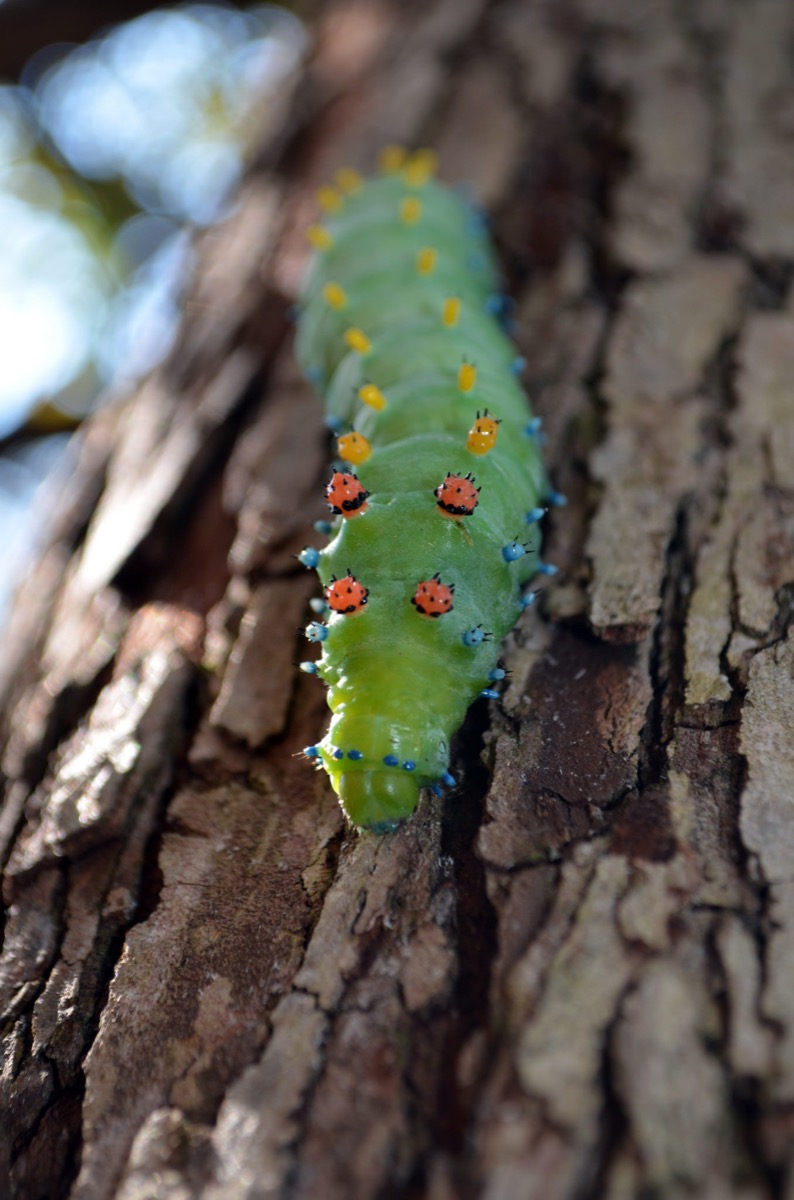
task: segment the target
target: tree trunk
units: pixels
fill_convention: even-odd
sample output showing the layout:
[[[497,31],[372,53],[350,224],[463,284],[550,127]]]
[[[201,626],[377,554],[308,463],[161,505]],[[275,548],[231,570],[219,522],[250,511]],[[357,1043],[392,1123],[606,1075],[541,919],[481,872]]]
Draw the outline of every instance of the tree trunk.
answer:
[[[794,99],[790,54],[794,9],[786,0],[503,0],[425,0],[424,4],[352,0],[326,8],[312,63],[269,126],[234,215],[202,237],[179,342],[166,365],[122,404],[105,410],[80,434],[70,481],[52,506],[46,548],[18,598],[2,680],[6,800],[0,825],[7,910],[2,968],[5,1140],[0,1192],[19,1199],[406,1199],[794,1198],[794,553],[794,293]],[[311,538],[328,452],[320,409],[293,364],[289,321],[316,187],[343,163],[371,169],[378,146],[395,140],[436,146],[446,181],[469,181],[493,217],[554,483],[570,500],[550,518],[545,553],[562,571],[507,644],[511,680],[501,704],[477,703],[456,743],[455,771],[464,781],[444,802],[432,797],[392,836],[358,835],[346,827],[326,781],[295,755],[325,724],[323,688],[294,670],[313,582],[292,557]]]

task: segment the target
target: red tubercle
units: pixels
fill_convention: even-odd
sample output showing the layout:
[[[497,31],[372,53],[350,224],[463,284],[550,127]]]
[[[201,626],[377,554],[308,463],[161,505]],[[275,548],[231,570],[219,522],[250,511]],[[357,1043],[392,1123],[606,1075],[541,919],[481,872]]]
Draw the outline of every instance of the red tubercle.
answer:
[[[326,590],[326,597],[328,604],[332,611],[345,615],[351,615],[362,611],[368,600],[369,592],[355,577],[351,572],[339,580],[333,576],[330,583]]]
[[[448,585],[441,582],[440,573],[436,573],[430,580],[422,581],[418,584],[414,595],[411,601],[419,614],[432,618],[437,618],[451,611],[453,607],[454,584]]]
[[[366,501],[370,493],[363,486],[353,472],[347,472],[335,471],[326,488],[326,496],[329,507],[336,514],[348,518],[361,514],[367,509]]]
[[[457,519],[471,515],[478,504],[479,489],[475,485],[475,481],[470,473],[465,476],[453,474],[448,474],[442,483],[434,491],[438,507],[444,515]]]

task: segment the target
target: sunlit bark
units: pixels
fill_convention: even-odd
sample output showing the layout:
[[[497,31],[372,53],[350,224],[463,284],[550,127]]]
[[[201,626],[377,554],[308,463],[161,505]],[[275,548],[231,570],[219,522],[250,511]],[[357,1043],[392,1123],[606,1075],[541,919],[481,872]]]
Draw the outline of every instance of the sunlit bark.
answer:
[[[103,413],[80,436],[72,478],[53,506],[49,543],[18,601],[3,674],[5,805],[2,818],[7,914],[0,973],[5,1043],[2,1193],[21,1198],[398,1197],[576,1200],[581,1197],[774,1198],[793,1194],[791,1116],[794,1093],[794,642],[790,627],[794,574],[794,320],[790,63],[794,10],[783,0],[685,5],[614,0],[450,0],[412,5],[381,2],[328,8],[311,65],[283,121],[264,144],[232,218],[202,237],[179,342],[166,366],[120,407]],[[546,554],[562,571],[507,644],[508,685],[502,704],[475,707],[456,745],[461,787],[385,838],[349,831],[324,780],[296,756],[326,720],[320,685],[294,671],[312,583],[294,560],[319,515],[326,446],[321,414],[292,362],[289,321],[316,186],[345,162],[367,170],[382,143],[435,144],[444,179],[468,182],[492,214],[554,485],[570,498],[550,519]]]

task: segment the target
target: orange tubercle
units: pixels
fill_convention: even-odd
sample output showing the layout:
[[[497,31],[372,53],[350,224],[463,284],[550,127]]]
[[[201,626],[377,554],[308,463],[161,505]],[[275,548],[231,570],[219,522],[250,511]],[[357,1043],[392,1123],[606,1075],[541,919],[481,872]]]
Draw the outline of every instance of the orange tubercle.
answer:
[[[326,185],[319,188],[316,194],[316,199],[318,204],[325,212],[334,213],[340,209],[343,203],[343,199],[340,193],[333,187]]]
[[[371,348],[371,341],[361,329],[355,327],[351,327],[344,332],[344,340],[349,348],[361,354],[367,353]]]
[[[447,297],[444,301],[442,309],[442,324],[450,329],[457,325],[460,315],[461,309],[461,302],[459,298],[455,297]]]
[[[417,270],[420,275],[429,275],[433,273],[437,264],[438,255],[436,250],[432,247],[424,247],[418,252],[417,259]]]
[[[468,393],[474,388],[477,377],[477,370],[473,363],[463,362],[458,370],[457,381],[459,390],[464,393]]]
[[[414,196],[409,196],[401,201],[400,210],[401,219],[405,224],[410,225],[416,224],[420,219],[422,211],[422,206],[420,201]]]
[[[307,230],[307,237],[310,243],[315,250],[321,251],[329,249],[332,244],[333,240],[330,234],[326,228],[319,224],[313,224]]]
[[[434,150],[428,149],[419,149],[408,158],[403,170],[403,177],[408,185],[416,187],[421,186],[425,183],[435,174],[437,167],[437,156]]]
[[[364,404],[376,411],[381,411],[386,408],[387,404],[386,398],[378,387],[373,384],[367,383],[358,388],[358,396]]]
[[[478,410],[474,423],[469,432],[467,440],[467,447],[470,452],[481,456],[492,450],[495,445],[500,421],[496,418],[492,417],[486,408],[482,416]]]
[[[363,182],[362,178],[359,172],[353,168],[347,167],[342,167],[336,173],[335,179],[340,190],[344,193],[351,195],[357,192],[361,189]]]
[[[382,173],[387,174],[395,174],[402,168],[406,161],[407,155],[405,148],[399,145],[392,144],[384,147],[379,156],[379,166]]]
[[[372,448],[368,439],[358,432],[351,432],[340,436],[337,440],[337,451],[340,457],[346,461],[357,465],[366,462],[371,456]]]
[[[323,292],[323,296],[327,304],[332,308],[336,310],[342,310],[347,304],[347,295],[343,288],[336,282],[330,281],[324,285]]]

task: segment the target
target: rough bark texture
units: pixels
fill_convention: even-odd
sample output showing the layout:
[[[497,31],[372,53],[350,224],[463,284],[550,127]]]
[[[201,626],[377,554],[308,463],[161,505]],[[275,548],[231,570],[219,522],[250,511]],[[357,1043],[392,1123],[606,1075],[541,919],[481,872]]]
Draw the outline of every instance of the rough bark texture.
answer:
[[[0,825],[7,909],[1,971],[5,1136],[0,1192],[18,1198],[213,1200],[396,1198],[512,1200],[651,1197],[794,1198],[794,556],[794,292],[793,6],[785,0],[503,0],[432,0],[411,4],[375,0],[327,8],[312,64],[273,119],[234,216],[202,238],[179,343],[166,366],[124,403],[103,412],[79,437],[73,474],[53,508],[47,547],[18,600],[2,681],[6,799]],[[343,162],[367,169],[385,140],[435,144],[446,180],[469,180],[491,212],[514,294],[529,387],[546,424],[552,479],[571,499],[550,521],[546,555],[563,570],[506,649],[512,676],[502,704],[476,705],[457,743],[458,790],[385,838],[349,831],[324,780],[294,755],[324,724],[323,689],[294,670],[311,582],[291,557],[311,537],[327,452],[320,413],[292,362],[288,320],[316,186]]]

